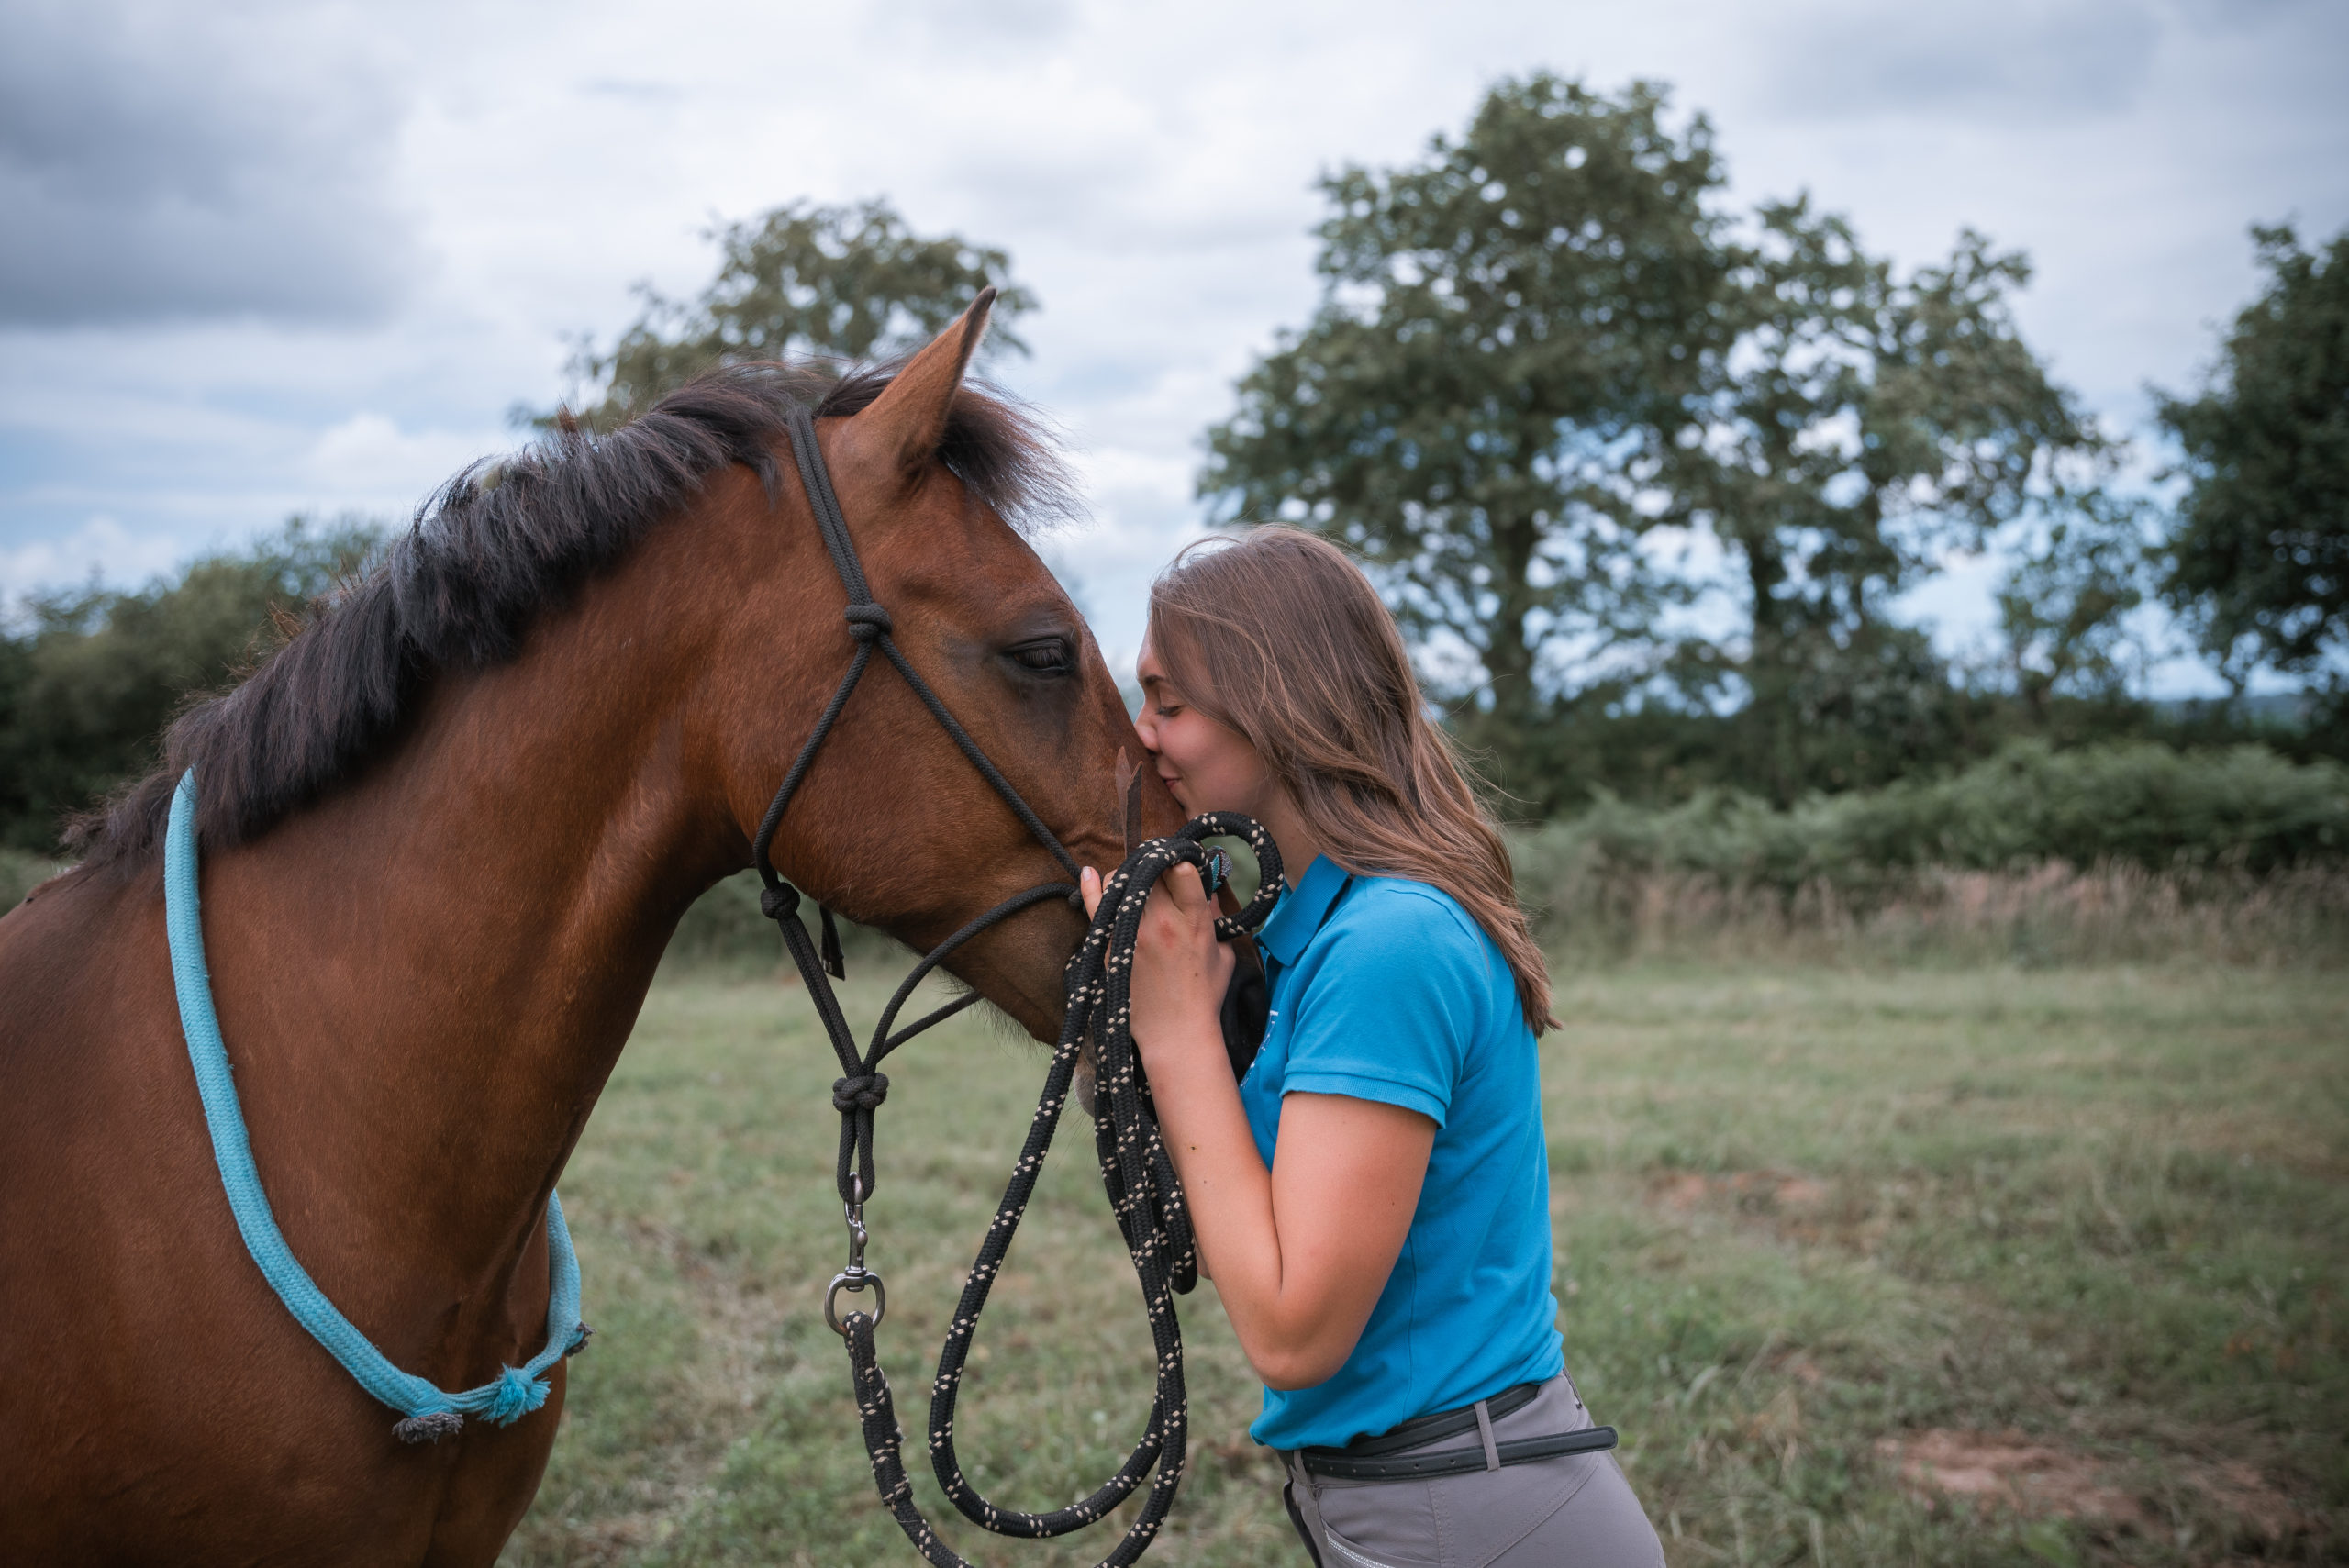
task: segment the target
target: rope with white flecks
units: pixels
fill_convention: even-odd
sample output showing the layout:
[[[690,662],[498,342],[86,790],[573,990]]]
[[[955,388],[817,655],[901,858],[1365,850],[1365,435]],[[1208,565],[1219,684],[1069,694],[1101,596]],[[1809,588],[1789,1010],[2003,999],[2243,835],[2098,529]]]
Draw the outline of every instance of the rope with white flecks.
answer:
[[[1261,825],[1235,814],[1214,813],[1192,819],[1175,835],[1145,842],[1108,878],[1087,937],[1068,967],[1068,1010],[1027,1138],[950,1324],[933,1386],[929,1434],[932,1468],[948,1497],[965,1517],[994,1533],[1022,1538],[1055,1537],[1097,1522],[1133,1494],[1144,1476],[1156,1473],[1140,1514],[1101,1565],[1120,1568],[1136,1562],[1157,1533],[1179,1485],[1188,1432],[1182,1343],[1173,1297],[1192,1288],[1197,1278],[1197,1254],[1178,1180],[1163,1141],[1132,1034],[1130,985],[1137,937],[1148,894],[1164,872],[1182,862],[1209,870],[1220,854],[1201,843],[1212,835],[1240,838],[1251,844],[1261,868],[1261,888],[1246,908],[1215,922],[1224,940],[1261,927],[1283,887],[1278,850]],[[1151,1325],[1157,1368],[1155,1397],[1142,1437],[1118,1473],[1093,1494],[1066,1507],[1040,1514],[999,1507],[973,1488],[954,1454],[953,1420],[960,1381],[984,1308],[1036,1184],[1088,1038],[1097,1062],[1096,1141],[1103,1179],[1139,1282]],[[970,1568],[940,1540],[913,1500],[890,1390],[879,1365],[873,1316],[859,1310],[842,1319],[863,1429],[879,1493],[914,1544],[936,1568]],[[803,925],[785,921],[786,939],[796,932],[812,964],[814,951]]]

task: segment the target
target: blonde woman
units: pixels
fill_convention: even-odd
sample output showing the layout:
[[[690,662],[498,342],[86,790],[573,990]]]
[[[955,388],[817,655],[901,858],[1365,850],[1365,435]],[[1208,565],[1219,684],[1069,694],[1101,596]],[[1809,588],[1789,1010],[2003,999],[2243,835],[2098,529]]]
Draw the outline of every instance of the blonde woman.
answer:
[[[1153,894],[1141,930],[1132,989],[1134,1032],[1197,1234],[1203,1262],[1266,1394],[1252,1434],[1283,1454],[1289,1515],[1323,1568],[1515,1568],[1530,1564],[1661,1564],[1657,1537],[1564,1368],[1557,1328],[1536,1034],[1553,1026],[1544,960],[1516,902],[1506,847],[1427,711],[1394,621],[1357,567],[1330,543],[1289,528],[1187,550],[1155,583],[1139,674],[1146,700],[1138,728],[1162,777],[1186,811],[1242,811],[1275,837],[1292,884],[1261,934],[1272,1014],[1260,1050],[1236,1084],[1219,1020],[1234,959],[1212,936],[1213,908],[1192,868],[1177,867]]]

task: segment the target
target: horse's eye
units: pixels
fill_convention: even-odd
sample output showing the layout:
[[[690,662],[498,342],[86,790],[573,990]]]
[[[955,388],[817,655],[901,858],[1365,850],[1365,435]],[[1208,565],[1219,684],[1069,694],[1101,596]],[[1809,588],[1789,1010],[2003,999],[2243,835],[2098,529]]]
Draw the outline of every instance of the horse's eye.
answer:
[[[1008,651],[1009,657],[1025,670],[1042,674],[1065,674],[1072,669],[1070,648],[1064,639],[1055,637],[1043,639],[1016,646]]]

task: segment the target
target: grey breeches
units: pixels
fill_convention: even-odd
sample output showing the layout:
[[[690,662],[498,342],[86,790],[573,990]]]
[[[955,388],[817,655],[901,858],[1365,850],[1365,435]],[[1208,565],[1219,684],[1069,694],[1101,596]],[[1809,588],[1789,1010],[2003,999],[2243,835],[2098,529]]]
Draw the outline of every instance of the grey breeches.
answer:
[[[1291,1502],[1323,1568],[1531,1568],[1536,1564],[1592,1568],[1663,1568],[1661,1542],[1611,1451],[1566,1455],[1429,1480],[1348,1481],[1310,1476],[1294,1453],[1284,1453]],[[1568,1376],[1550,1380],[1531,1403],[1491,1423],[1497,1442],[1581,1429],[1593,1424]],[[1435,1440],[1408,1453],[1477,1445],[1477,1432]]]

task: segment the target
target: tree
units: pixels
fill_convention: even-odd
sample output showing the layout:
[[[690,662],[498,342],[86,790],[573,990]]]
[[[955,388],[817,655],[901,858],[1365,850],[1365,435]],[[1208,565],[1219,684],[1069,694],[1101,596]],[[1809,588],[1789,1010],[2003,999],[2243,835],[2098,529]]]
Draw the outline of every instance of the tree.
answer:
[[[1364,555],[1452,703],[1455,726],[1493,751],[1508,786],[1538,806],[1588,776],[1580,759],[1628,753],[1592,728],[1634,724],[1638,751],[1687,762],[1689,736],[1732,713],[1730,775],[1784,800],[1808,788],[1865,784],[1954,754],[1968,704],[1926,636],[1894,620],[1891,601],[1953,548],[1977,548],[2017,524],[2065,550],[2008,584],[2015,604],[2082,566],[2110,450],[2018,334],[2009,304],[2029,265],[1967,231],[1945,261],[1905,272],[1865,251],[1847,220],[1799,200],[1764,204],[1742,220],[1719,206],[1722,173],[1702,116],[1672,131],[1662,87],[1640,83],[1613,97],[1544,74],[1497,84],[1457,142],[1439,135],[1421,161],[1390,171],[1347,168],[1323,180],[1319,306],[1240,383],[1234,417],[1211,431],[1198,489],[1230,520],[1289,519],[1330,534]],[[2026,638],[2029,669],[2076,686],[2105,668],[2121,599],[2080,592]],[[1675,572],[1659,546],[1665,525],[1719,542],[1728,580]],[[1733,636],[1677,636],[1670,611],[1708,598],[1742,624]]]
[[[644,308],[607,351],[584,344],[573,362],[573,373],[593,388],[593,401],[576,416],[592,428],[606,429],[625,422],[696,373],[724,363],[813,356],[854,360],[909,351],[937,335],[987,285],[998,289],[986,350],[1028,351],[1009,324],[1037,306],[1033,294],[1011,279],[1008,253],[948,235],[926,239],[913,234],[885,200],[875,198],[856,206],[829,206],[798,201],[711,232],[722,253],[717,278],[691,303],[669,299],[643,284],[636,288]],[[555,416],[526,416],[542,427]]]
[[[378,527],[350,517],[319,528],[296,516],[281,532],[243,550],[199,558],[179,576],[128,594],[95,586],[34,596],[24,607],[31,624],[21,635],[0,638],[0,841],[28,850],[49,850],[63,817],[96,803],[119,783],[152,765],[161,730],[189,694],[218,688],[249,666],[273,630],[360,565],[384,537]]]
[[[2144,602],[2148,502],[2098,489],[2048,520],[2042,539],[2014,567],[1996,595],[2006,647],[2007,680],[2032,722],[2044,728],[2051,700],[2061,694],[2114,705],[2123,701],[2140,662],[2124,618]]]
[[[2259,263],[2270,274],[2265,291],[2239,315],[2202,393],[2189,400],[2158,394],[2158,417],[2184,450],[2178,471],[2188,484],[2163,550],[2162,596],[2183,616],[2238,692],[2252,663],[2308,674],[2349,647],[2349,230],[2315,256],[2301,250],[2292,227],[2254,228]]]
[[[1865,253],[1845,218],[1814,211],[1807,199],[1763,204],[1735,261],[1735,349],[1707,361],[1707,384],[1678,432],[1662,479],[1675,497],[1666,516],[1708,528],[1740,569],[1745,636],[1720,662],[1720,699],[1741,703],[1743,760],[1752,783],[1784,801],[1809,786],[1866,784],[1904,772],[1946,750],[1954,700],[1951,679],[1920,634],[1888,620],[1889,602],[1953,546],[1977,549],[2015,519],[2064,517],[2084,504],[2107,454],[2104,440],[2019,336],[2009,301],[2030,277],[2026,260],[1965,231],[1947,261],[1899,276],[1890,262]]]
[[[1460,720],[1491,739],[1508,782],[1519,742],[1542,711],[1544,647],[1593,658],[1641,632],[1662,590],[1637,541],[1651,520],[1639,503],[1658,439],[1728,340],[1726,270],[1708,196],[1721,182],[1704,117],[1670,128],[1664,88],[1641,83],[1612,97],[1542,72],[1496,85],[1459,141],[1437,135],[1421,162],[1389,171],[1348,166],[1320,181],[1330,211],[1319,227],[1322,298],[1309,324],[1280,342],[1238,385],[1238,412],[1211,432],[1198,489],[1227,518],[1295,521],[1338,538],[1365,559],[1435,671],[1454,664],[1445,695],[1461,704]]]

